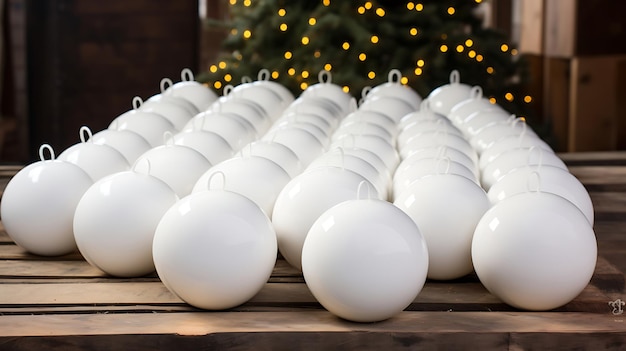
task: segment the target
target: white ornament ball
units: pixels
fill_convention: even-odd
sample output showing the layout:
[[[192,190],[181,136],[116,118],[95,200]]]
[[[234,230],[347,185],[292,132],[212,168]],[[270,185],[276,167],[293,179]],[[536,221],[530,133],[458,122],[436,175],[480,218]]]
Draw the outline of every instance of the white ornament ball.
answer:
[[[246,302],[261,290],[269,278],[275,265],[277,251],[276,236],[269,219],[257,205],[246,197],[232,192],[220,190],[210,190],[192,194],[180,200],[166,212],[157,227],[153,244],[153,255],[157,273],[169,290],[189,304],[202,309],[219,310],[231,308]]]
[[[73,222],[74,234],[79,251],[90,264],[111,275],[122,277],[134,277],[146,275],[154,271],[152,252],[152,243],[155,230],[162,216],[178,199],[174,191],[167,184],[155,177],[131,170],[114,174],[99,180],[85,192],[76,209]]]
[[[93,183],[91,177],[79,167],[71,163],[54,159],[52,148],[45,143],[40,149],[40,161],[31,164],[22,169],[10,180],[5,189],[0,204],[0,216],[5,229],[10,238],[19,246],[36,255],[51,256],[58,256],[68,254],[76,250],[76,246],[72,225],[75,209],[81,197]],[[51,154],[51,159],[45,159],[44,152],[47,148]]]
[[[424,285],[428,268],[428,252],[426,243],[415,223],[402,211],[390,203],[380,200],[369,199],[345,201],[324,212],[315,222],[309,231],[304,244],[302,255],[302,270],[307,285],[316,299],[330,312],[342,318],[358,322],[372,322],[384,320],[394,316],[410,305],[422,289]]]
[[[594,272],[597,256],[597,246],[594,232],[586,218],[572,203],[559,196],[547,193],[532,191],[510,197],[493,206],[483,217],[477,226],[472,244],[472,257],[476,273],[484,286],[494,295],[513,307],[528,310],[550,310],[561,306],[571,301],[582,292],[589,282]]]
[[[452,174],[439,174],[441,175],[426,176],[415,181],[395,200],[394,204],[407,213],[416,223],[427,242],[429,253],[429,259],[428,278],[438,280],[449,280],[462,277],[472,272],[471,248],[474,231],[478,222],[490,206],[486,193],[477,183],[463,176]]]

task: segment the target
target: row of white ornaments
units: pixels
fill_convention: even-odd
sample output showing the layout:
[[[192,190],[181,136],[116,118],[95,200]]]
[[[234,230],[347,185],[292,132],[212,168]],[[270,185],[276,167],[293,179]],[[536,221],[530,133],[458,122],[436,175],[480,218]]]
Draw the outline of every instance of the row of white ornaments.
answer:
[[[390,171],[393,171],[394,162],[398,162],[393,159],[393,153],[389,153],[387,149],[385,148],[385,144],[380,143],[380,140],[368,134],[370,129],[375,129],[372,123],[366,123],[368,124],[361,123],[365,120],[362,115],[358,120],[355,117],[353,120],[353,125],[360,125],[359,131],[360,135],[356,139],[353,135],[351,141],[356,145],[360,143],[365,143],[366,139],[370,143],[368,144],[377,145],[378,151],[380,155],[392,155],[388,158],[388,162],[391,167]],[[371,119],[375,119],[377,123],[373,123],[379,126],[386,126],[384,125],[391,126],[388,119],[382,118],[380,113],[369,113],[367,120],[369,122],[375,122]],[[389,98],[386,105],[379,104],[377,107],[387,113],[392,112],[394,107],[395,109],[395,105],[390,105],[389,102]],[[361,148],[351,147],[344,150],[351,150],[354,152],[359,152],[363,157],[364,152]],[[279,245],[286,249],[280,250],[286,252],[290,250],[285,248],[289,245],[286,244],[280,245],[281,239],[280,231],[278,229]],[[360,106],[362,107],[358,110],[364,111],[367,110],[368,103],[368,99],[365,99],[365,103]],[[395,118],[398,119],[404,115],[406,111],[395,114]],[[407,89],[390,89],[393,90],[397,90],[393,93],[398,94],[398,92],[404,92],[409,90]],[[346,165],[349,163],[345,161],[348,159],[346,153],[344,153],[342,162]],[[342,138],[338,136],[342,134],[335,134],[334,139],[340,140],[345,138],[345,136]],[[316,189],[316,196],[313,201],[318,201],[320,196]],[[299,260],[295,259],[296,260],[291,260],[294,264],[294,265],[298,266]],[[392,84],[391,81],[388,85],[395,87],[399,87],[399,84]],[[368,155],[371,163],[374,164],[373,160],[377,159],[370,157],[373,155]],[[389,133],[393,133],[393,128],[389,128]],[[446,151],[446,155],[450,154],[452,150]],[[377,183],[372,179],[375,177],[370,177],[370,180],[372,180],[372,183]],[[354,197],[354,189],[352,189],[352,193],[350,196]],[[350,122],[350,118],[346,118],[345,122]],[[299,117],[298,120],[300,124],[302,118],[303,117]],[[452,162],[448,160],[448,164],[452,164]],[[288,258],[289,254],[283,254]],[[310,107],[306,110],[310,112]],[[295,247],[300,246],[301,248],[301,243]],[[370,96],[375,96],[375,94],[371,94]],[[303,235],[306,236],[306,230]],[[203,182],[203,184],[207,184],[207,182]],[[380,190],[381,188],[379,185],[378,189]],[[345,140],[344,140],[343,144],[345,145]],[[374,98],[369,100],[375,100]],[[347,126],[350,123],[346,123]],[[361,167],[362,170],[365,167]],[[297,240],[303,240],[303,238]],[[431,255],[431,261],[433,256]],[[307,283],[310,279],[307,279]],[[366,130],[365,125],[368,129]],[[393,122],[398,122],[397,120]],[[380,148],[382,144],[382,149]],[[342,173],[347,173],[346,171]],[[286,237],[289,239],[289,236]],[[377,104],[373,104],[373,106]],[[372,108],[368,108],[371,110]],[[373,108],[375,110],[377,108]],[[285,237],[285,235],[282,236]],[[305,276],[306,279],[306,273]],[[397,105],[397,100],[396,103]],[[375,173],[370,173],[373,174]],[[230,180],[230,175],[229,178]],[[333,192],[328,192],[331,193]],[[298,251],[300,250],[295,250]]]

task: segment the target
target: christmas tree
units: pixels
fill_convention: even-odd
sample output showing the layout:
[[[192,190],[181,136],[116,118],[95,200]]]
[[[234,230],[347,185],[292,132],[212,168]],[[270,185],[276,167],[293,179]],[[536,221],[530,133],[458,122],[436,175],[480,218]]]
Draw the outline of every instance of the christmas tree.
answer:
[[[387,73],[394,68],[402,71],[402,84],[407,84],[424,97],[435,88],[449,82],[449,73],[455,69],[459,71],[462,83],[482,86],[483,94],[512,113],[529,118],[529,123],[533,123],[529,105],[533,98],[521,91],[527,75],[524,60],[500,32],[485,27],[477,9],[482,0],[424,0],[418,1],[376,0],[325,0],[305,1],[283,0],[230,0],[231,17],[227,23],[208,23],[228,26],[230,32],[223,45],[229,53],[197,78],[219,91],[224,85],[240,83],[243,77],[256,78],[258,70],[265,68],[271,72],[272,78],[290,89],[296,96],[308,86],[318,82],[318,72],[325,69],[332,72],[332,82],[359,98],[364,87],[376,85],[387,81]]]

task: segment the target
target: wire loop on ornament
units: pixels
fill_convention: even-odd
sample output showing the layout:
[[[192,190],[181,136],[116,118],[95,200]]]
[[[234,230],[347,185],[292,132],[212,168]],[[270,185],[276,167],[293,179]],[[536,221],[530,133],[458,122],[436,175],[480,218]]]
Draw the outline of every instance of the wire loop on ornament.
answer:
[[[543,152],[542,148],[536,145],[534,145],[529,148],[528,155],[527,165],[530,167],[534,165],[537,169],[538,170],[542,167],[543,163]],[[532,161],[532,157],[535,149],[538,155],[538,159],[537,163],[533,163]]]
[[[538,171],[534,171],[529,174],[527,181],[527,191],[530,192],[540,192],[541,182],[541,176],[539,172]],[[534,184],[533,180],[535,180]]]
[[[191,69],[187,68],[185,68],[181,70],[181,81],[194,81],[195,79],[194,75]]]
[[[135,110],[139,108],[143,103],[142,97],[136,96],[132,98],[132,106]]]
[[[358,109],[358,104],[356,98],[352,97],[349,102],[349,113],[356,112]]]
[[[259,70],[257,77],[258,81],[269,81],[271,75],[269,70],[265,68]]]
[[[361,181],[360,181],[357,187],[357,199],[360,200],[364,199],[367,200],[371,199],[371,192],[369,183],[367,180],[363,180]],[[367,191],[367,197],[363,199],[363,188],[364,186]]]
[[[167,78],[163,78],[160,82],[160,89],[161,93],[164,93],[167,89],[173,85],[173,83],[171,79]]]
[[[163,139],[164,145],[165,145],[169,146],[174,145],[174,136],[172,132],[168,130],[166,130],[163,134]]]
[[[244,84],[252,83],[252,78],[246,75],[244,75],[243,77],[242,75],[241,82]]]
[[[92,136],[92,132],[90,128],[87,126],[81,126],[79,130],[79,136],[82,144],[90,140]]]
[[[446,156],[445,157],[439,158],[437,159],[436,166],[436,174],[440,175],[440,174],[449,174],[451,163],[450,157]],[[443,173],[441,171],[441,165],[443,162],[447,162],[445,164],[445,168],[443,171]]]
[[[318,79],[320,83],[329,84],[331,84],[332,80],[332,76],[331,72],[326,70],[323,70],[318,73]]]
[[[343,148],[343,147],[338,146],[338,147],[333,148],[332,153],[334,154],[336,150],[339,152],[340,160],[340,168],[343,170],[345,170],[345,152]],[[331,163],[332,159],[331,155],[327,155],[326,165],[331,167]]]
[[[402,74],[399,69],[391,69],[388,74],[388,82],[391,83],[400,84],[401,80]]]
[[[137,173],[141,173],[146,175],[150,175],[151,169],[151,163],[149,159],[150,158],[142,158],[135,162],[132,168],[133,171]],[[140,166],[145,163],[145,172],[140,172]]]
[[[483,91],[481,86],[480,86],[477,85],[472,87],[470,93],[470,97],[475,100],[481,99],[483,96]]]
[[[458,70],[452,70],[449,77],[450,84],[459,84],[460,82],[460,74]]]
[[[223,94],[224,96],[228,96],[232,91],[234,87],[232,85],[228,84],[229,85],[224,86],[223,90]]]
[[[222,171],[216,171],[210,175],[208,179],[208,183],[207,184],[208,190],[215,190],[213,189],[221,190],[225,190],[225,184],[226,186],[225,180],[226,182],[225,173]],[[212,187],[213,183],[213,179],[218,175],[220,175],[222,179],[222,184],[221,188],[214,188]]]
[[[51,145],[47,144],[42,144],[39,149],[39,157],[41,161],[45,161],[46,160],[44,152],[46,150],[48,150],[50,156],[50,160],[54,160],[55,158],[55,154],[53,149]]]

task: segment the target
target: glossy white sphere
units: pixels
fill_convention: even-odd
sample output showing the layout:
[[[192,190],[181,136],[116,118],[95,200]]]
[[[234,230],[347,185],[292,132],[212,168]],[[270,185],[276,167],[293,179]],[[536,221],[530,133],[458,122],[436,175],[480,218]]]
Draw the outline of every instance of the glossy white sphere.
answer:
[[[2,195],[2,200],[0,204],[0,215],[4,227],[8,235],[17,245],[34,254],[46,256],[58,256],[68,254],[76,250],[76,245],[74,237],[72,223],[76,207],[81,197],[93,183],[91,177],[79,167],[71,163],[57,160],[45,160],[42,156],[40,161],[35,162],[20,170],[8,183]]]
[[[186,146],[178,145],[162,145],[148,151],[139,157],[135,163],[134,168],[139,168],[143,172],[156,177],[168,184],[177,194],[181,198],[191,193],[194,185],[200,176],[209,169],[212,165],[202,154],[195,150]]]
[[[65,150],[58,156],[58,160],[69,162],[78,166],[88,173],[91,178],[96,181],[108,175],[115,173],[129,170],[131,166],[125,156],[114,148],[110,146],[102,144],[96,144],[88,141],[78,143],[71,146]]]
[[[357,190],[361,182],[367,182],[371,190],[371,198],[379,197],[374,188],[363,176],[345,169],[331,167],[304,172],[293,179],[282,189],[275,202],[272,218],[278,241],[279,250],[289,264],[296,268],[301,270],[301,260],[302,246],[309,230],[314,222],[324,211],[341,202],[357,198]]]
[[[212,186],[208,183],[213,175],[221,172],[225,178],[223,189],[243,195],[255,202],[268,216],[271,216],[276,198],[283,188],[291,179],[285,170],[276,163],[266,158],[258,156],[248,156],[244,157],[234,157],[217,164],[212,167],[199,177],[193,188],[193,192],[206,191]]]
[[[393,120],[396,124],[399,123],[402,118],[408,114],[416,111],[415,107],[411,104],[399,98],[391,96],[380,96],[367,99],[359,106],[359,110],[378,112],[384,114]]]
[[[550,310],[564,305],[580,294],[590,281],[595,268],[597,256],[597,246],[594,231],[585,217],[572,203],[557,195],[532,191],[511,197],[498,203],[488,211],[477,225],[472,244],[472,257],[476,273],[484,286],[493,294],[511,306],[527,310]]]
[[[471,94],[472,87],[466,84],[460,83],[460,76],[457,70],[450,73],[450,83],[438,87],[431,91],[427,97],[430,104],[430,108],[435,112],[447,116],[455,105],[463,101],[472,97],[472,92]]]
[[[113,120],[108,127],[108,129],[119,130],[129,130],[138,134],[145,138],[149,143],[153,147],[159,146],[165,144],[164,134],[165,132],[175,133],[177,128],[166,118],[158,114],[139,110],[131,110],[120,115]]]
[[[302,129],[287,127],[275,130],[265,135],[261,140],[279,143],[286,146],[295,153],[302,164],[305,167],[324,152],[325,147],[314,135],[307,131]]]
[[[411,183],[407,189],[399,195],[394,204],[404,211],[415,221],[427,243],[429,254],[428,278],[439,280],[448,280],[462,277],[472,272],[471,247],[473,235],[477,224],[483,215],[490,208],[490,203],[485,192],[479,185],[463,176],[451,174],[442,174],[421,178]]]
[[[341,203],[324,212],[313,224],[307,235],[302,252],[302,270],[307,285],[316,299],[329,311],[342,318],[358,322],[373,322],[388,319],[405,309],[416,297],[424,286],[428,265],[428,252],[426,243],[415,223],[403,212],[387,201],[369,199],[371,200],[352,200]]]
[[[153,256],[157,273],[169,290],[189,304],[202,309],[219,310],[231,308],[246,302],[261,290],[269,278],[275,265],[277,250],[276,237],[269,219],[257,205],[246,197],[232,192],[220,190],[211,190],[192,194],[180,200],[166,212],[157,226],[153,243]]]
[[[209,111],[205,111],[193,117],[182,130],[183,132],[201,130],[216,133],[225,139],[230,145],[232,150],[237,151],[246,144],[256,139],[257,137],[256,131],[250,122],[237,114],[229,113],[220,113]]]
[[[233,156],[234,151],[226,139],[216,133],[204,130],[192,130],[194,131],[180,132],[173,136],[173,143],[176,145],[186,146],[195,150],[201,154],[213,165],[225,160]]]
[[[292,178],[301,173],[304,169],[304,167],[295,153],[288,147],[282,144],[275,142],[261,140],[257,140],[243,147],[239,153],[242,157],[253,156],[259,156],[264,157],[275,162],[283,168],[289,175]]]
[[[150,149],[152,147],[145,138],[138,134],[129,130],[119,130],[105,129],[93,135],[89,140],[95,144],[102,144],[110,146],[114,148],[124,155],[128,162],[131,166],[139,156]]]
[[[130,170],[114,174],[99,180],[86,191],[77,206],[73,222],[74,234],[79,251],[90,264],[111,275],[122,277],[134,277],[146,275],[154,271],[152,252],[152,243],[155,230],[162,216],[178,199],[174,191],[167,184],[155,177]]]

